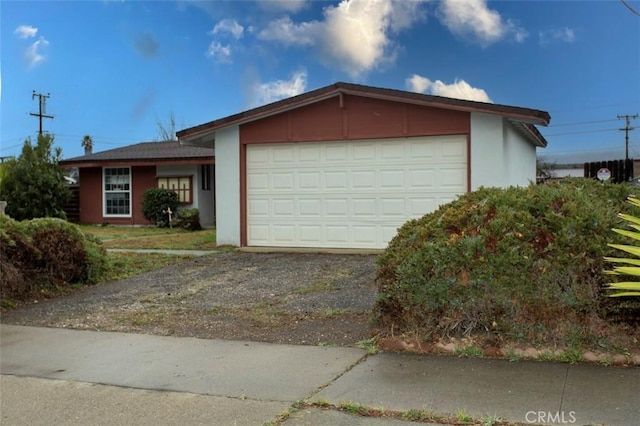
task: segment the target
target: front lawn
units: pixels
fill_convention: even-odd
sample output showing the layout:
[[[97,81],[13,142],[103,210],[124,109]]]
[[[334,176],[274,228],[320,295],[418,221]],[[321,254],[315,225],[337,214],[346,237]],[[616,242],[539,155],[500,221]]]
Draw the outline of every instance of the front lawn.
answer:
[[[107,226],[81,225],[82,231],[96,237],[102,241],[105,248],[131,249],[203,250],[212,250],[216,248],[216,236],[215,229],[206,229],[198,231],[188,231],[181,229],[173,228],[139,227]]]

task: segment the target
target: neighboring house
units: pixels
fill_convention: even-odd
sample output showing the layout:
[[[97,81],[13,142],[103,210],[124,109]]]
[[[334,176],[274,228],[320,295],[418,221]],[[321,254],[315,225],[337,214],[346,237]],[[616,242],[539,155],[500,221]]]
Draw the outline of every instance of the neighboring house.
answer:
[[[558,179],[568,177],[584,177],[584,163],[580,164],[559,164],[554,166],[551,171],[551,179]]]
[[[481,186],[527,185],[536,180],[536,147],[545,147],[547,142],[534,125],[547,125],[551,118],[546,111],[461,100],[345,83],[336,84],[180,131],[176,134],[183,145],[216,147],[216,218],[218,243],[242,246],[269,246],[325,248],[384,248],[403,223],[433,211],[439,206]]]
[[[96,153],[86,151],[85,155],[60,161],[61,167],[78,169],[79,197],[79,222],[88,224],[141,225],[149,224],[142,214],[143,193],[146,189],[160,187],[174,189],[178,194],[181,208],[199,208],[201,224],[205,226],[212,226],[215,222],[214,151],[212,147],[206,148],[180,145],[176,140],[166,142],[146,142]]]

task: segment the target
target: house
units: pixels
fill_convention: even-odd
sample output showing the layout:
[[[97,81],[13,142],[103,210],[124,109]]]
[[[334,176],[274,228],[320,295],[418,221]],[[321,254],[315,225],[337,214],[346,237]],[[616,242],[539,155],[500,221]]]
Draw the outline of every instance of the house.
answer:
[[[340,82],[296,96],[180,131],[176,134],[183,145],[216,147],[216,219],[218,245],[332,248],[384,248],[404,222],[428,213],[468,191],[484,186],[526,185],[536,180],[536,148],[548,144],[534,125],[548,125],[550,117],[547,112],[525,108],[468,101]]]
[[[142,214],[142,203],[144,191],[150,188],[162,187],[173,189],[178,193],[181,208],[198,208],[202,226],[213,226],[215,221],[214,152],[213,147],[200,147],[180,145],[176,140],[166,142],[146,142],[95,153],[85,150],[85,155],[60,161],[61,167],[78,169],[79,197],[79,222],[88,224],[141,225],[149,224]]]

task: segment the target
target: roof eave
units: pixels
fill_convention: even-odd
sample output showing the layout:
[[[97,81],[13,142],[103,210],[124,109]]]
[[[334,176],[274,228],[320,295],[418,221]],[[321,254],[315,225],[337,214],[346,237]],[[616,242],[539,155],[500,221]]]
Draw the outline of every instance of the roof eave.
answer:
[[[411,93],[339,82],[319,89],[226,117],[183,130],[176,133],[181,144],[188,145],[195,144],[208,138],[214,139],[216,130],[234,125],[239,125],[254,121],[338,96],[348,95],[372,98],[391,101],[468,112],[476,112],[497,115],[528,124],[549,125],[550,117],[547,112],[525,108],[463,100],[453,99],[421,94],[401,95],[393,93]]]

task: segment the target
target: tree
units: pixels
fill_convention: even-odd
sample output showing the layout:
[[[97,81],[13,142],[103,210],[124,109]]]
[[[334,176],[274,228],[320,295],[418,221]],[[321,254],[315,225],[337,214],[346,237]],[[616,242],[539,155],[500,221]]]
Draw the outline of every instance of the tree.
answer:
[[[82,140],[81,144],[84,149],[85,149],[85,153],[89,153],[92,151],[93,145],[93,141],[90,135],[85,135]]]
[[[4,175],[0,185],[0,199],[7,201],[6,214],[17,220],[25,220],[40,217],[52,217],[67,218],[63,208],[66,202],[70,197],[70,190],[65,186],[64,171],[58,164],[61,157],[61,148],[52,146],[55,138],[51,135],[39,135],[35,147],[29,138],[24,143],[20,156],[4,163]]]
[[[170,112],[169,117],[169,122],[166,124],[161,122],[160,119],[156,117],[156,121],[158,129],[158,133],[157,140],[165,142],[166,141],[176,141],[176,127],[175,114],[172,112]]]

